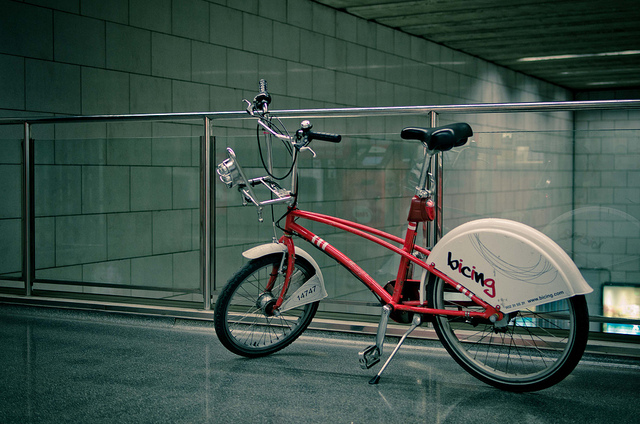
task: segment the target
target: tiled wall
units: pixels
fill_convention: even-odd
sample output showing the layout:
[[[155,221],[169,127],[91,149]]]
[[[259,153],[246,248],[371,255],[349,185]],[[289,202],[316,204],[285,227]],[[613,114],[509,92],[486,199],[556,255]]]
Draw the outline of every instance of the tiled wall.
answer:
[[[241,110],[241,99],[254,96],[259,78],[267,78],[275,109],[346,106],[380,106],[569,100],[570,92],[477,59],[305,0],[112,0],[22,1],[0,0],[0,115],[97,114]],[[36,160],[37,267],[41,278],[77,279],[143,286],[190,288],[197,286],[198,211],[197,206],[198,124],[159,123],[35,126]],[[441,122],[469,120],[477,134],[471,147],[447,155],[447,226],[479,216],[501,214],[539,227],[570,209],[571,171],[571,113],[441,116]],[[395,200],[411,191],[410,175],[421,149],[398,138],[402,126],[427,124],[427,117],[317,120],[316,129],[346,134],[341,146],[317,146],[318,161],[305,160],[305,185],[313,194],[313,208],[365,220],[396,232],[401,231],[406,207]],[[256,223],[254,210],[237,206],[239,200],[217,185],[215,218],[216,238],[215,286],[219,288],[241,261],[241,250],[269,237],[269,226]],[[20,128],[1,128],[0,177],[2,181],[0,209],[0,273],[7,275],[19,271],[19,200]],[[224,158],[224,145],[233,145],[249,168],[258,166],[251,124],[237,122],[216,122],[216,160]],[[347,240],[346,250],[371,261],[372,269],[389,268],[387,256]],[[358,292],[337,270],[329,271],[332,297]],[[554,131],[541,139],[527,131]],[[117,293],[141,294],[138,290]]]
[[[586,111],[576,113],[575,202],[575,210],[564,218],[574,220],[574,232],[563,234],[563,247],[574,252],[575,261],[581,269],[589,270],[594,280],[595,298],[602,299],[601,285],[605,283],[637,285],[640,280],[640,147],[638,141],[640,134],[640,111],[634,110],[618,111]],[[639,98],[640,92],[636,90],[627,91],[586,93],[579,96],[580,100],[621,99]]]

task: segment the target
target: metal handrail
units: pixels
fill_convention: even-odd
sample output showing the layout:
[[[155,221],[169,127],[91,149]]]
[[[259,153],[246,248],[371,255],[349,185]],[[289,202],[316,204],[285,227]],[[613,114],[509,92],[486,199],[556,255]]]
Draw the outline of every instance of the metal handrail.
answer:
[[[640,109],[640,99],[628,100],[604,100],[582,101],[546,102],[488,103],[477,104],[445,105],[403,106],[391,107],[356,107],[312,109],[274,110],[270,112],[276,116],[289,118],[302,117],[362,117],[388,115],[421,114],[427,114],[431,112],[442,113],[495,113],[540,112],[594,110],[629,109]],[[152,120],[156,121],[202,119],[255,119],[247,115],[246,111],[224,111],[222,112],[198,112],[96,115],[23,117],[9,118],[0,118],[0,125],[39,124],[82,122],[126,121],[145,121]]]

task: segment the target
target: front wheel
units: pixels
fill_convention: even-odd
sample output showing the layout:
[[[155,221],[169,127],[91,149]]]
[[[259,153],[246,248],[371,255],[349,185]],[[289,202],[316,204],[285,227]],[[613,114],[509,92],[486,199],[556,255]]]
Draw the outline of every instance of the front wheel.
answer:
[[[285,279],[281,269],[283,254],[270,254],[250,261],[231,278],[220,294],[214,308],[214,326],[221,343],[232,352],[247,357],[258,357],[273,353],[287,346],[295,340],[309,325],[317,310],[319,301],[281,312],[273,308],[280,293]],[[304,258],[296,256],[287,295],[291,294],[315,274],[315,268]]]
[[[493,323],[488,320],[453,316],[435,316],[433,321],[436,332],[450,355],[467,371],[482,381],[504,390],[519,392],[540,390],[551,386],[561,381],[573,370],[580,360],[585,349],[588,337],[589,319],[586,301],[583,294],[547,304],[510,313],[501,322]],[[482,309],[441,279],[432,275],[429,285],[429,300],[433,308],[470,311],[482,311]]]

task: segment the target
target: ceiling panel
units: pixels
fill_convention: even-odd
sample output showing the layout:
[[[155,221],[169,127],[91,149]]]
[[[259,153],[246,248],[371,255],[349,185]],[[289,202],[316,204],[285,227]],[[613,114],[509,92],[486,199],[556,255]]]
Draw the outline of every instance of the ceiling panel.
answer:
[[[316,0],[315,1],[345,12],[428,40],[564,87],[576,91],[603,89],[640,88],[640,0],[557,0],[551,1],[507,0]]]

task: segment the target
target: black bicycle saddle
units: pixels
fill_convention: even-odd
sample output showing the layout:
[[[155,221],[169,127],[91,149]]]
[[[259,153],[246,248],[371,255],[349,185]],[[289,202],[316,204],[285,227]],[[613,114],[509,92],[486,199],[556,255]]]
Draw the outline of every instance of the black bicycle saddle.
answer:
[[[454,147],[458,147],[464,145],[467,141],[469,137],[473,135],[471,127],[466,123],[455,123],[449,125],[432,128],[424,128],[410,127],[404,128],[401,132],[401,137],[408,140],[410,139],[419,140],[426,144],[429,150],[447,151]]]

